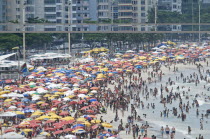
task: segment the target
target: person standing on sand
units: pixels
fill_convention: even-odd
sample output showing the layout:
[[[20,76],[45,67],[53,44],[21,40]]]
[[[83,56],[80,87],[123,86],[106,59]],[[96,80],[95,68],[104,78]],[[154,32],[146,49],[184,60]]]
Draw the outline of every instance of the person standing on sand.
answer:
[[[192,127],[188,126],[188,133],[190,136],[191,132],[191,128]]]
[[[134,124],[132,127],[133,138],[135,139],[136,131],[136,126]]]
[[[164,129],[162,125],[161,130],[161,134],[163,138],[164,133]]]
[[[144,129],[144,125],[142,124],[141,128],[140,126],[141,135],[143,136],[145,130]]]
[[[172,127],[172,133],[175,135],[176,130],[175,127]]]
[[[127,123],[125,127],[126,133],[126,135],[129,134],[129,125]]]
[[[167,137],[168,135],[169,137],[170,129],[167,124],[165,130]]]

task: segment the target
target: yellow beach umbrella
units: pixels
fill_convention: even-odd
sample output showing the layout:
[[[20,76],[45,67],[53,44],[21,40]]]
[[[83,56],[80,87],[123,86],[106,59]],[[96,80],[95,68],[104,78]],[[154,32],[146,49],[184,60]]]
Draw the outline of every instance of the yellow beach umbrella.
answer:
[[[41,135],[50,136],[50,134],[46,132],[42,132],[40,133]]]
[[[14,99],[7,99],[3,102],[10,102]]]
[[[78,118],[77,121],[86,121],[86,119],[84,118]]]
[[[101,120],[91,120],[91,123],[101,123]]]
[[[20,111],[19,111],[14,112],[18,115],[24,115],[24,113]]]
[[[37,119],[41,119],[41,120],[45,119],[49,119],[50,117],[46,115],[44,115],[42,116],[37,118]]]
[[[62,120],[67,120],[65,121],[74,120],[74,118],[70,116],[66,117],[60,119]]]
[[[42,104],[46,102],[40,101],[35,104]]]
[[[48,97],[52,95],[49,94],[47,94],[42,97]]]
[[[34,130],[31,129],[23,129],[24,132],[30,132]]]
[[[113,127],[111,124],[107,123],[102,123],[103,128],[104,127],[111,128]]]
[[[70,99],[75,97],[75,95],[71,95],[67,97],[70,98]]]
[[[61,92],[56,92],[55,95],[63,95],[65,93]]]
[[[91,124],[87,121],[86,120],[83,124],[87,126],[91,126]]]

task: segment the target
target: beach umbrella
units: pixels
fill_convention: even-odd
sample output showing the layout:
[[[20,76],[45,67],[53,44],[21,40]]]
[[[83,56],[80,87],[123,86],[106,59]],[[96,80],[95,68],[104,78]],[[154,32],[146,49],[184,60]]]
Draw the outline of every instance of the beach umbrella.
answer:
[[[76,104],[78,103],[76,101],[72,101],[68,103],[71,105]]]
[[[62,120],[69,121],[70,120],[74,120],[74,118],[70,116],[66,117],[60,119]]]
[[[102,123],[103,128],[104,127],[111,128],[113,127],[111,124],[107,123]]]
[[[24,121],[19,124],[20,125],[30,125],[30,122],[26,121]]]
[[[74,139],[78,138],[74,135],[70,135],[72,134],[64,136],[65,139]]]
[[[25,109],[21,111],[24,113],[30,113],[35,111],[33,109],[25,108]]]
[[[80,127],[85,127],[85,125],[83,124],[77,124],[73,126],[73,128]]]
[[[94,90],[98,90],[100,88],[98,87],[92,87],[89,89]]]
[[[17,132],[10,132],[2,135],[0,135],[0,138],[7,139],[22,139],[25,137],[21,135],[16,133]]]
[[[85,103],[87,101],[85,100],[81,100],[77,103],[80,104]]]
[[[24,115],[24,113],[20,111],[16,111],[14,112],[18,115]]]
[[[69,128],[67,128],[62,131],[66,132],[70,132],[74,130],[70,128]]]
[[[97,101],[97,99],[95,98],[90,98],[89,102],[90,101]]]
[[[88,121],[84,121],[86,122],[81,123],[87,126],[91,126],[91,125]]]
[[[64,111],[59,114],[61,116],[65,115],[69,115],[69,112],[68,111]]]
[[[86,121],[86,119],[84,118],[78,118],[77,121]]]
[[[60,119],[61,117],[57,115],[53,115],[49,118],[54,119]]]
[[[13,99],[7,99],[3,102],[9,102],[13,101]]]
[[[57,130],[59,131],[55,131],[54,134],[60,134],[64,131],[62,130]]]
[[[29,123],[43,123],[41,121],[37,120],[33,120],[29,121]]]
[[[50,117],[46,115],[44,115],[35,119],[38,120],[49,119]]]
[[[97,91],[96,90],[92,90],[91,93],[97,93]]]
[[[65,124],[71,124],[75,122],[75,120],[69,120],[65,121]]]
[[[72,132],[78,134],[84,133],[87,132],[83,129],[75,129],[77,130],[73,130]]]
[[[54,123],[56,121],[54,120],[48,120],[44,123],[48,124],[46,123]]]
[[[91,123],[101,123],[101,120],[91,120]]]
[[[24,132],[30,132],[34,130],[31,129],[23,129]]]
[[[35,123],[31,123],[29,126],[29,127],[33,127],[32,128],[40,126],[41,125],[39,125]]]
[[[7,129],[3,132],[5,133],[14,132],[16,130],[12,129]]]
[[[40,133],[41,135],[50,136],[50,134],[46,132],[42,132]]]
[[[87,95],[83,94],[79,94],[78,97],[85,97]]]
[[[94,111],[92,110],[86,110],[87,113],[94,113]]]
[[[43,130],[47,131],[54,131],[56,129],[52,128],[49,127]]]

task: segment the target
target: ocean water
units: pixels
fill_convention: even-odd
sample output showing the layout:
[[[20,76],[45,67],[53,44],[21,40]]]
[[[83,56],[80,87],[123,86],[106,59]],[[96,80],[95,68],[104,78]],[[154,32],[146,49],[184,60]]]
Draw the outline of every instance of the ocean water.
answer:
[[[184,91],[187,92],[189,87],[191,91],[189,92],[188,93],[189,99],[185,99],[186,96],[182,96],[183,103],[187,104],[188,100],[191,107],[189,113],[183,112],[187,114],[186,119],[184,122],[179,118],[173,116],[172,111],[171,111],[174,106],[178,109],[178,114],[182,114],[178,107],[179,105],[179,101],[178,99],[171,104],[166,104],[166,108],[170,110],[169,117],[160,117],[160,111],[164,111],[164,106],[160,102],[160,97],[155,98],[151,96],[150,97],[148,101],[147,102],[143,96],[141,96],[141,99],[144,103],[145,107],[144,109],[140,108],[139,107],[138,111],[140,114],[140,116],[150,124],[159,129],[155,129],[157,133],[157,137],[161,139],[160,132],[160,128],[161,126],[165,127],[167,124],[170,128],[175,127],[177,132],[181,133],[184,136],[180,137],[175,136],[175,139],[180,139],[184,138],[189,139],[194,139],[200,135],[198,134],[202,134],[204,137],[204,139],[210,139],[210,114],[208,119],[204,116],[203,124],[204,130],[200,130],[200,121],[202,112],[205,116],[207,108],[208,109],[210,109],[210,102],[205,102],[205,96],[200,94],[202,93],[202,92],[208,96],[210,96],[210,91],[206,91],[209,86],[205,81],[201,81],[196,87],[194,83],[183,83],[182,80],[176,81],[176,76],[180,76],[181,71],[183,73],[185,77],[188,76],[194,72],[198,73],[197,69],[195,68],[185,66],[187,67],[180,69],[180,71],[175,73],[171,71],[171,72],[163,76],[162,82],[153,83],[148,85],[148,89],[151,88],[156,88],[154,87],[160,88],[160,87],[162,83],[164,87],[170,76],[172,80],[176,82],[175,85],[169,86],[167,86],[170,91],[173,86],[173,92],[180,92],[180,93]],[[197,108],[195,107],[193,108],[191,104],[195,98],[196,93],[201,95],[197,99],[199,103],[199,115],[197,118],[196,113]],[[147,103],[155,103],[155,109],[150,108],[146,109]],[[188,126],[190,126],[192,131],[191,130],[191,135],[188,135]],[[176,90],[176,86],[180,86],[180,91]],[[147,118],[145,119],[142,114],[147,114]],[[164,90],[164,96],[168,95],[167,94]],[[204,89],[203,85],[206,85],[206,89]],[[185,88],[181,89],[181,86],[185,86]],[[207,67],[203,68],[207,70]],[[160,94],[160,89],[159,91],[159,96]]]

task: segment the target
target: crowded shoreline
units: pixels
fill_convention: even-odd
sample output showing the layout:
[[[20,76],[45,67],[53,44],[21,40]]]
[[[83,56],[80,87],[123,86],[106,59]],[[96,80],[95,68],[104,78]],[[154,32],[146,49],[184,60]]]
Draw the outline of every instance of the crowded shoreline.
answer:
[[[7,111],[11,111],[15,115],[5,121],[6,117],[0,115],[4,120],[1,126],[4,133],[16,132],[28,138],[38,138],[42,135],[47,138],[64,138],[68,135],[72,138],[134,138],[138,139],[149,138],[196,138],[201,139],[210,137],[206,133],[200,135],[196,133],[194,128],[186,126],[187,133],[179,132],[183,131],[170,123],[175,123],[184,122],[188,120],[189,110],[193,107],[199,108],[199,102],[196,98],[193,92],[192,97],[193,101],[188,102],[190,95],[188,96],[193,90],[193,86],[201,86],[199,81],[204,81],[207,87],[208,63],[208,48],[195,48],[191,50],[188,48],[181,49],[167,49],[163,52],[143,52],[141,53],[129,52],[123,55],[117,53],[114,60],[109,59],[108,53],[97,55],[102,53],[107,52],[109,50],[87,52],[89,58],[92,52],[93,60],[75,63],[71,66],[57,69],[55,68],[39,67],[35,69],[30,69],[31,75],[29,75],[20,82],[3,83],[2,86],[1,98],[3,106],[1,110],[3,114]],[[208,119],[204,112],[197,115],[197,120],[201,122],[198,128],[202,127]],[[197,113],[195,108],[189,112]],[[156,117],[161,117],[159,121],[155,121]],[[174,119],[167,124],[167,119]],[[203,91],[209,89],[202,86]],[[159,125],[166,120],[165,125]],[[7,121],[12,121],[9,127]],[[185,86],[191,83],[190,88]],[[205,98],[210,99],[206,93]],[[157,108],[162,111],[156,111]],[[4,132],[10,129],[10,132]],[[201,52],[203,57],[200,57]],[[177,82],[180,85],[176,86]],[[5,122],[8,125],[4,126]]]

